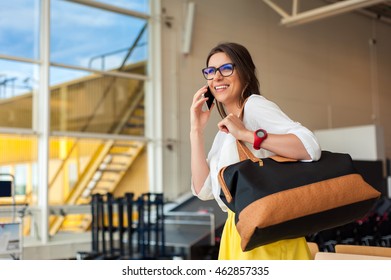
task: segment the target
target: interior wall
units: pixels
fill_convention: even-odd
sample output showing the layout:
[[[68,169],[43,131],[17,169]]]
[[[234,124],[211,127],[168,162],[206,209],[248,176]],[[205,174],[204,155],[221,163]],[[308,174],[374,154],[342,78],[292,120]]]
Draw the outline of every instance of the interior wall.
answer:
[[[208,51],[218,43],[224,41],[233,41],[245,45],[251,52],[256,65],[263,95],[275,102],[293,119],[300,122],[312,130],[371,124],[377,124],[384,128],[386,157],[391,158],[391,130],[390,115],[391,95],[387,81],[391,74],[391,25],[375,21],[357,13],[345,14],[294,27],[284,27],[279,24],[281,17],[260,0],[216,0],[212,1],[202,0],[185,1],[181,0],[162,0],[163,17],[162,22],[164,129],[164,142],[166,146],[164,153],[164,185],[166,196],[175,197],[190,190],[190,179],[189,109],[195,92],[206,83],[201,74]],[[190,54],[183,54],[181,50],[188,2],[195,2],[195,15]],[[220,116],[215,109],[205,132],[205,143],[207,152],[212,143]],[[324,1],[301,1],[302,5],[316,2],[320,5],[324,5]]]

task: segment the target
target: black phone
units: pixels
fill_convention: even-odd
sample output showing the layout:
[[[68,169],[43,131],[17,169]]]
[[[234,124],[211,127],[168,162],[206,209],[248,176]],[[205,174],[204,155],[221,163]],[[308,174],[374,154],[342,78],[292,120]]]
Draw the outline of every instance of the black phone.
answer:
[[[208,99],[206,102],[206,103],[208,110],[210,110],[215,98],[212,93],[209,87],[208,88],[208,89],[206,93],[205,92],[204,96],[209,98]]]

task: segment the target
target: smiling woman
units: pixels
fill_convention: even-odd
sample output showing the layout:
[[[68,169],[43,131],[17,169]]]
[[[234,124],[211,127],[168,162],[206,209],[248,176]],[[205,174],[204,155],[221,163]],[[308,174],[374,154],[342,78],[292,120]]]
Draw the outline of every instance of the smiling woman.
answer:
[[[236,141],[240,141],[252,148],[252,152],[258,158],[264,158],[273,155],[281,155],[299,160],[317,160],[320,156],[320,147],[313,133],[305,127],[289,118],[276,104],[261,96],[255,65],[250,54],[246,48],[240,44],[228,42],[219,44],[209,52],[206,62],[207,67],[202,72],[208,84],[197,91],[194,95],[190,111],[191,170],[192,174],[191,189],[194,195],[203,200],[215,199],[222,211],[227,212],[227,219],[222,234],[219,255],[219,259],[239,259],[243,260],[260,259],[310,259],[311,255],[304,237],[287,240],[283,240],[257,247],[249,251],[243,251],[240,246],[241,240],[236,228],[235,215],[220,198],[221,184],[218,179],[220,170],[227,166],[239,161]],[[207,91],[207,85],[216,99],[217,108],[222,119],[217,125],[218,131],[208,154],[204,146],[204,130],[210,118],[211,110],[201,110],[206,98],[202,96]]]

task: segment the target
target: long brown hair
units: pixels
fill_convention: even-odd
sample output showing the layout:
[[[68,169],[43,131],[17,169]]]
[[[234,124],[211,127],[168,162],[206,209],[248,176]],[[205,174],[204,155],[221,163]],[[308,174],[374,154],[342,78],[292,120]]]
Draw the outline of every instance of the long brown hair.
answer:
[[[251,56],[248,50],[243,46],[239,44],[230,42],[221,43],[212,49],[208,55],[206,60],[206,64],[207,68],[210,59],[212,55],[222,52],[226,54],[232,61],[239,76],[244,86],[239,102],[239,106],[241,107],[246,99],[253,94],[261,95],[259,87],[259,83],[258,79],[256,75],[256,68]],[[217,109],[221,117],[224,118],[228,115],[227,114],[222,103],[216,100]]]

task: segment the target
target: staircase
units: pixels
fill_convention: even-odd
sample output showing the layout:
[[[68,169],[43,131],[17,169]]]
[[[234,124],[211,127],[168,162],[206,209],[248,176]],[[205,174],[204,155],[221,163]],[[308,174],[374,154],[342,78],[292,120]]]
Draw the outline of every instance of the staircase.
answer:
[[[141,141],[121,141],[112,140],[101,143],[91,158],[76,184],[65,200],[65,205],[88,204],[92,194],[98,193],[101,194],[112,193],[118,185],[128,169],[137,157],[143,150],[145,146],[145,142]],[[143,82],[133,83],[133,85],[128,85],[128,90],[132,89],[132,94],[128,104],[123,106],[124,110],[118,114],[120,117],[107,132],[115,135],[119,134],[144,136],[144,86]],[[63,231],[86,231],[90,226],[92,219],[90,214],[78,214],[80,215],[60,216],[56,216],[50,220],[50,225],[49,234],[54,236],[60,229]],[[118,79],[114,77],[106,86],[104,91],[87,120],[81,131],[87,131],[89,126],[94,126],[94,118],[99,117],[98,112],[104,102],[110,101],[110,93]],[[138,45],[148,25],[145,24],[125,56],[121,65],[117,70],[127,72],[128,68],[135,68],[131,65],[127,65],[127,60]],[[141,67],[142,71],[144,71],[144,67]]]
[[[69,194],[65,199],[64,204],[68,205],[89,204],[91,195],[97,193],[102,194],[113,193],[121,180],[129,168],[145,148],[146,143],[142,141],[114,140],[111,140],[102,142],[91,157],[87,165]],[[122,118],[113,129],[113,134],[122,134],[144,135],[144,123],[143,88],[138,88],[132,99],[126,107],[127,109]],[[65,232],[72,231],[82,232],[88,230],[92,220],[90,214],[81,214],[77,215],[71,215],[57,216],[51,219],[50,226],[50,235],[56,234],[60,229]]]

